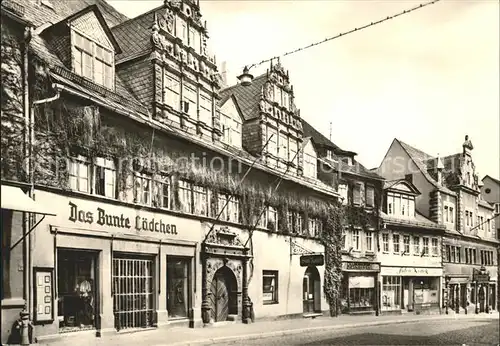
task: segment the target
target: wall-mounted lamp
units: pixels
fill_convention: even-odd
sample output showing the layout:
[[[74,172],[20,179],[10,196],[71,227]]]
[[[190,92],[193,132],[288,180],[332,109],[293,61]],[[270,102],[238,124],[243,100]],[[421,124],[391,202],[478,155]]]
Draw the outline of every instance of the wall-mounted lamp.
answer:
[[[240,82],[241,85],[246,87],[251,85],[254,78],[254,76],[253,75],[249,73],[249,68],[246,66],[245,66],[241,75],[237,77]]]

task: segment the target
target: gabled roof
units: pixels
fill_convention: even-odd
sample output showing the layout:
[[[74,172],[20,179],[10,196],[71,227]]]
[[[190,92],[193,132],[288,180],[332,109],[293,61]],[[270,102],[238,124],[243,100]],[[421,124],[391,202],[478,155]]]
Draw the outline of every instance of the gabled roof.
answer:
[[[301,118],[304,135],[306,137],[311,137],[315,144],[320,147],[325,147],[331,150],[340,157],[345,156],[353,157],[353,164],[349,165],[341,160],[340,159],[334,162],[325,158],[320,158],[320,161],[325,164],[340,172],[353,174],[367,178],[381,180],[385,179],[376,173],[369,170],[356,160],[354,159],[355,153],[351,151],[347,151],[342,149],[328,139],[302,118]]]
[[[33,54],[44,62],[54,71],[60,75],[64,75],[71,80],[70,76],[90,85],[90,84],[101,89],[103,88],[89,81],[76,75],[67,69],[67,68],[59,58],[59,57],[52,52],[49,48],[49,46],[45,39],[38,35],[34,35],[30,42],[30,49]],[[130,92],[125,85],[125,83],[120,79],[118,72],[115,75],[115,89],[114,93],[118,94],[126,100],[137,103],[139,102]]]
[[[255,78],[250,86],[243,86],[240,84],[233,85],[220,91],[221,101],[223,104],[232,94],[236,99],[245,121],[259,117],[259,107],[260,97],[264,84],[268,81],[268,77],[267,73],[265,73]]]
[[[408,181],[404,179],[399,179],[395,180],[387,181],[384,184],[384,190],[394,190],[407,192],[407,193],[415,195],[419,195],[421,194],[419,190],[411,183]],[[409,191],[398,189],[398,185],[403,185],[407,187]]]
[[[155,12],[159,9],[157,8],[152,10],[132,19],[126,21],[112,28],[112,33],[115,35],[116,39],[122,48],[122,53],[117,56],[116,59],[117,63],[125,59],[132,58],[152,50],[153,46],[151,40],[152,28],[155,23]]]
[[[110,27],[112,27],[128,19],[126,16],[119,12],[104,0],[48,0],[52,6],[52,9],[43,4],[36,4],[36,2],[32,0],[11,0],[15,5],[19,16],[24,20],[30,22],[33,26],[38,27],[44,24],[49,23],[55,24],[72,15],[91,5],[97,5],[103,16]],[[2,1],[2,8],[8,8],[10,7],[7,1]]]
[[[314,149],[317,154],[317,152],[316,145],[312,137],[303,137],[303,141],[302,143],[301,150],[305,148],[306,145],[310,142],[311,142]]]
[[[79,11],[74,13],[49,27],[48,30],[56,30],[60,25],[64,25],[71,22],[76,19],[87,13],[92,12],[94,13],[101,26],[105,32],[108,38],[112,44],[114,49],[117,54],[121,53],[121,48],[111,31],[111,30],[106,21],[98,6],[95,4],[86,7]]]
[[[235,96],[231,94],[230,97],[226,98],[223,100],[218,100],[218,104],[221,109],[229,100],[232,100],[235,106],[238,113],[238,115],[242,121],[244,120],[243,115],[243,114]]]
[[[397,141],[406,152],[424,176],[433,186],[441,191],[451,195],[455,195],[455,193],[444,186],[438,183],[435,178],[431,176],[429,172],[429,168],[427,165],[429,161],[436,158],[416,148],[407,144],[399,139],[395,138],[394,141]]]
[[[301,118],[304,136],[311,137],[313,138],[315,143],[319,146],[325,147],[332,150],[335,154],[342,155],[352,156],[356,156],[357,154],[353,152],[344,150],[339,147],[331,141],[318,131],[305,120]]]
[[[327,158],[321,158],[321,157],[317,159],[323,164],[331,168],[335,171],[341,173],[346,173],[370,179],[380,180],[382,181],[386,179],[374,172],[372,172],[366,168],[360,163],[357,160],[353,159],[353,164],[351,165],[348,164],[339,159],[337,161],[333,161]]]
[[[494,178],[488,175],[487,175],[481,180],[483,181],[488,178],[489,179],[493,181],[495,183],[500,186],[500,180]]]

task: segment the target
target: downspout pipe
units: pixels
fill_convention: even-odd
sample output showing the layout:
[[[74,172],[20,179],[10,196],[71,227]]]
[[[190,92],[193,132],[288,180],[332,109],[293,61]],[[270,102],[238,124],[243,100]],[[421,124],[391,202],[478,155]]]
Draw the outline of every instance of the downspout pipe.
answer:
[[[60,98],[60,92],[56,89],[56,95],[45,99],[35,100],[29,104],[28,102],[29,118],[29,171],[30,187],[29,196],[34,199],[35,171],[35,158],[34,154],[35,134],[35,106],[52,102]],[[33,285],[31,273],[33,266],[33,260],[32,255],[34,250],[33,237],[33,233],[31,232],[41,221],[41,220],[33,227],[27,222],[27,231],[28,245],[27,247],[28,251],[27,255],[28,260],[27,281],[29,302],[33,301],[32,292],[29,288]],[[32,320],[34,312],[31,306],[33,304],[29,304],[28,312],[30,313],[30,320]],[[26,68],[28,68],[28,55],[26,51]],[[33,225],[35,222],[33,214]]]
[[[29,26],[25,26],[23,39],[22,56],[23,61],[22,72],[23,108],[23,112],[25,124],[24,133],[24,165],[25,175],[28,180],[27,182],[31,184],[30,163],[30,108],[29,85],[29,46],[32,36],[32,28]],[[30,276],[31,271],[30,262],[30,250],[29,237],[26,236],[30,227],[30,214],[26,213],[23,213],[23,234],[26,238],[23,242],[23,261],[24,275],[23,280],[24,286],[24,290],[23,294],[25,302],[25,311],[31,314],[31,288]],[[32,195],[32,189],[31,186],[28,193],[31,198]]]

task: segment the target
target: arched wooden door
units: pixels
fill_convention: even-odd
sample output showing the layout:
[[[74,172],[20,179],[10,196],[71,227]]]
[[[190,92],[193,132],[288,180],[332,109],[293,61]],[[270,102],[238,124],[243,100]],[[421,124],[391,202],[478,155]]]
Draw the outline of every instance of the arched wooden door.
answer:
[[[226,321],[228,317],[230,304],[231,294],[234,288],[232,287],[235,282],[234,274],[227,267],[223,267],[218,270],[214,275],[211,285],[210,289],[211,309],[211,315],[214,321],[217,322]]]

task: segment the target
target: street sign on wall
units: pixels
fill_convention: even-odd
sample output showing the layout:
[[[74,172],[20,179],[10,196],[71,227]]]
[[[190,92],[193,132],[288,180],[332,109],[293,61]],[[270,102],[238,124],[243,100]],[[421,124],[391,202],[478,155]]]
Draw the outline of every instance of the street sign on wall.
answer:
[[[489,274],[478,273],[474,273],[473,277],[473,281],[481,282],[482,283],[486,283],[490,281],[490,277]]]
[[[324,265],[324,258],[323,254],[314,254],[310,255],[304,255],[300,256],[300,266],[304,267],[311,266],[320,266]]]

